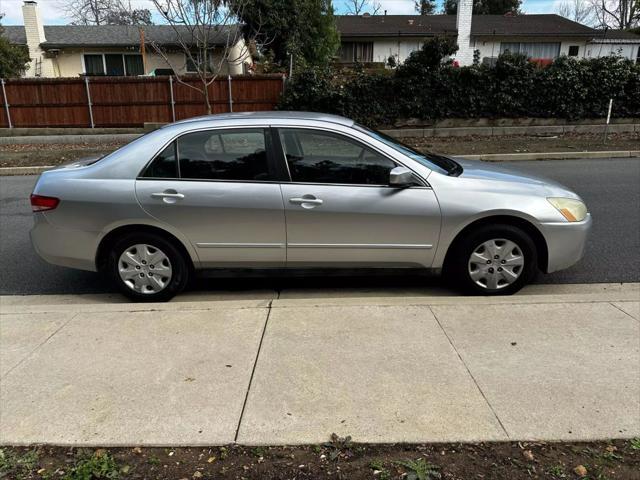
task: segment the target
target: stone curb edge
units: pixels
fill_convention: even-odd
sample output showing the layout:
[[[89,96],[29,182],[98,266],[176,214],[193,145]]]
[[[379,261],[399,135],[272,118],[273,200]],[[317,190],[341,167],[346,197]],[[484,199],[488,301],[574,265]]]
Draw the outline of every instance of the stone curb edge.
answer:
[[[640,158],[640,150],[634,150],[632,151],[599,151],[577,152],[550,152],[528,153],[500,154],[457,155],[453,157],[455,158],[470,160],[477,160],[489,162],[514,161],[551,160],[586,159],[629,158]],[[0,167],[0,176],[29,175],[37,175],[45,171],[55,168],[54,166],[28,166],[24,167]]]

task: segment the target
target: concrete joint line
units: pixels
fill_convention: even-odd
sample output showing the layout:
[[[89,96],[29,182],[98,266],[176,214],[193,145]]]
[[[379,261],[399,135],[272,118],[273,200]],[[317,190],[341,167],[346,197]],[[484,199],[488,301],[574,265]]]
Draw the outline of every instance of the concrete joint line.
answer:
[[[473,381],[476,387],[482,396],[501,428],[508,440],[512,439],[511,438],[505,427],[477,381],[458,350],[450,337],[444,328],[440,321],[431,307],[429,305],[429,309],[448,341]]]
[[[237,443],[239,432],[241,425],[248,400],[249,395],[252,383],[259,358],[264,338],[266,333],[267,327],[270,317],[272,306],[273,301],[270,301],[268,306],[267,313],[264,325],[260,339],[249,381],[242,408],[238,422],[234,438],[234,443]]]
[[[35,347],[26,355],[15,365],[8,370],[1,378],[4,379],[13,371],[23,363],[29,358],[40,348],[44,345],[53,337],[59,332],[69,323],[77,317],[80,313],[76,313],[53,332],[44,340]]]
[[[612,302],[608,302],[609,304],[626,315],[634,320],[639,323],[640,323],[640,319],[634,317],[624,310],[620,308]]]

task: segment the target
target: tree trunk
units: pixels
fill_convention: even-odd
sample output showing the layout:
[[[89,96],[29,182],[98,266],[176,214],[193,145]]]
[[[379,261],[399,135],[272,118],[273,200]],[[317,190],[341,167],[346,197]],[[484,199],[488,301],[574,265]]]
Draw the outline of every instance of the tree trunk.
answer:
[[[212,114],[212,110],[210,102],[208,87],[208,86],[205,80],[203,83],[203,91],[204,99],[206,110],[207,115],[208,115]]]

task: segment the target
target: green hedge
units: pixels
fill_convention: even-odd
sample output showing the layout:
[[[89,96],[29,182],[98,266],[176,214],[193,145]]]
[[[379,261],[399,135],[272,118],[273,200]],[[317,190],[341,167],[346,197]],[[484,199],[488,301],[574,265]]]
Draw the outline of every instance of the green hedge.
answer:
[[[371,126],[391,125],[398,120],[412,118],[427,120],[458,118],[534,117],[576,119],[605,117],[609,100],[613,97],[613,117],[640,117],[640,65],[617,57],[580,60],[564,56],[547,66],[541,66],[529,61],[523,56],[506,54],[500,56],[494,66],[477,65],[466,67],[456,67],[439,57],[441,48],[437,45],[438,55],[434,55],[434,46],[425,45],[422,51],[414,52],[404,64],[394,71],[368,74],[360,70],[349,76],[339,75],[330,68],[308,70],[297,74],[289,83],[280,104],[280,109],[315,111],[340,114]]]

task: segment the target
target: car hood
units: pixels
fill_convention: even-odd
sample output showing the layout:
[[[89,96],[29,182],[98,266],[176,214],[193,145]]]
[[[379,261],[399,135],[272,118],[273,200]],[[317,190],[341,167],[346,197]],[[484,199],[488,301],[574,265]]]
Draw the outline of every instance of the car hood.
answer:
[[[550,194],[561,194],[567,196],[579,198],[578,196],[567,187],[553,180],[540,176],[527,173],[511,167],[506,167],[487,162],[457,159],[455,160],[463,167],[463,171],[460,177],[466,179],[472,179],[491,182],[505,182],[511,184],[518,184],[532,188],[538,187],[546,191]]]

